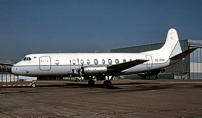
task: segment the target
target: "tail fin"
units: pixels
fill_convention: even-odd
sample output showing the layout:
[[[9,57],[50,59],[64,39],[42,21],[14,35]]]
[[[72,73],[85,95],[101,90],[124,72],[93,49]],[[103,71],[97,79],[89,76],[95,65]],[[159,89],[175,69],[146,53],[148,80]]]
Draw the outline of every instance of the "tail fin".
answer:
[[[169,56],[170,58],[182,52],[181,47],[179,41],[178,35],[176,30],[172,28],[168,31],[168,32],[165,44],[163,46],[160,50],[161,51],[164,53],[166,53],[166,55],[168,54],[171,56]]]

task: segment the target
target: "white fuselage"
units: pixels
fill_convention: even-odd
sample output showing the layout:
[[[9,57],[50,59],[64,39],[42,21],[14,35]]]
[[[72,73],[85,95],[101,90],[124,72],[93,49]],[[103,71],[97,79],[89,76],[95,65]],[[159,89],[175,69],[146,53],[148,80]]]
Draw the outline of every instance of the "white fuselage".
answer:
[[[177,33],[175,29],[169,29],[165,43],[161,49],[146,52],[138,53],[58,53],[36,54],[32,54],[28,55],[21,61],[16,64],[12,67],[12,73],[17,75],[34,76],[38,77],[41,76],[69,76],[73,73],[77,71],[77,76],[85,76],[85,73],[91,76],[95,74],[109,75],[116,75],[135,74],[143,72],[146,72],[163,68],[180,61],[182,59],[174,61],[170,61],[170,58],[181,53],[182,52]],[[113,72],[110,70],[112,68]],[[81,72],[81,70],[86,72]],[[142,62],[140,61],[137,60],[142,60]]]
[[[27,55],[25,59],[19,62],[12,67],[12,73],[19,75],[32,76],[69,76],[68,72],[69,72],[73,69],[77,69],[81,67],[81,65],[86,66],[108,66],[117,64],[124,63],[124,61],[128,62],[129,61],[139,59],[144,59],[149,60],[149,61],[139,65],[127,69],[122,71],[116,75],[134,74],[147,71],[165,67],[169,65],[170,63],[169,58],[168,58],[155,54],[152,55],[148,53],[48,53],[46,54],[33,54]]]

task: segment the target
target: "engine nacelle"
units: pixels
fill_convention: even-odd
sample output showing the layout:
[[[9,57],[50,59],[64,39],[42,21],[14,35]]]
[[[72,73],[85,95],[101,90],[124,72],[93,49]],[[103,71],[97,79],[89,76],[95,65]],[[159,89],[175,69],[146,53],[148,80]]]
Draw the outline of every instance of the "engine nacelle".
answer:
[[[94,67],[84,67],[83,71],[85,71],[82,73],[87,74],[103,74],[107,72],[107,67],[103,67],[105,66],[101,67],[96,66]]]

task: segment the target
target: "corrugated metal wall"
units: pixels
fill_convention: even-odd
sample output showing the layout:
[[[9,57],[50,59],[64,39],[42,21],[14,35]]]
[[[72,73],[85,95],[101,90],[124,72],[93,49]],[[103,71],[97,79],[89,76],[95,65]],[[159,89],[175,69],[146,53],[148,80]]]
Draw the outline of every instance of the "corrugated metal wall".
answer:
[[[190,53],[190,78],[193,79],[202,79],[202,40],[189,40],[189,47],[198,47],[197,51],[196,49],[191,55]]]
[[[193,52],[190,56],[190,78],[198,79],[202,79],[202,48],[199,48]]]

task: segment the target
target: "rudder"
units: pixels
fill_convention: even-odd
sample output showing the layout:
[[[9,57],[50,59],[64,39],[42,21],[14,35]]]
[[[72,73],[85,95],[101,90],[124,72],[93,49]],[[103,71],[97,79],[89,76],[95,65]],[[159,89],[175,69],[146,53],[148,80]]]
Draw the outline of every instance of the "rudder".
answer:
[[[160,50],[161,51],[164,53],[171,55],[168,57],[172,57],[182,52],[178,36],[177,31],[175,29],[171,28],[168,32],[165,44],[163,46]]]

